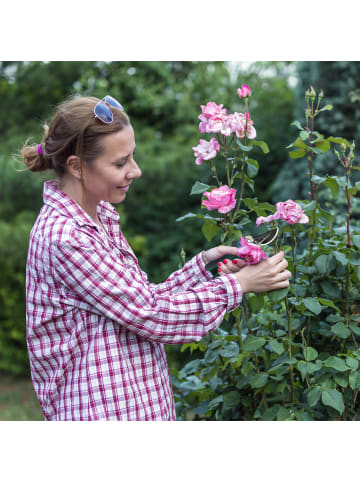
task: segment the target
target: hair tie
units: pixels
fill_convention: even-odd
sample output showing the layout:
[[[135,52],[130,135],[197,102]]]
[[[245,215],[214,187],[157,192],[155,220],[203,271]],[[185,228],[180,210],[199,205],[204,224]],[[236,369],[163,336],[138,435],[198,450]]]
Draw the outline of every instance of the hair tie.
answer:
[[[43,153],[42,149],[41,144],[38,144],[37,146],[37,150],[40,155],[43,155]]]

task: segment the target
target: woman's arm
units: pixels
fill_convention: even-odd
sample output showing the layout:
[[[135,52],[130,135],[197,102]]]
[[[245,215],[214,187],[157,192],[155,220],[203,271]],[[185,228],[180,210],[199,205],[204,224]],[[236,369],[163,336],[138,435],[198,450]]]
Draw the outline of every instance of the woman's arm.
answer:
[[[217,328],[221,323],[226,312],[234,309],[240,304],[242,297],[241,287],[235,275],[229,274],[210,280],[199,282],[176,293],[158,293],[153,291],[137,266],[124,264],[109,251],[88,245],[83,245],[74,239],[66,242],[57,242],[52,245],[53,273],[57,283],[61,285],[64,295],[73,305],[102,315],[147,339],[163,343],[183,343],[200,339],[208,332]]]

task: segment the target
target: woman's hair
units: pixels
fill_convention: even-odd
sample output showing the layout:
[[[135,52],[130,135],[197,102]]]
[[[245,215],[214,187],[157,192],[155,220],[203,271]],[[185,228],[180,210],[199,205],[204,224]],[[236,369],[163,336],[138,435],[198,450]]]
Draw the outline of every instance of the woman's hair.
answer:
[[[113,121],[109,124],[105,124],[94,116],[94,107],[100,100],[93,97],[78,96],[64,102],[58,106],[49,126],[45,124],[43,137],[40,146],[36,144],[30,145],[25,144],[21,152],[25,164],[28,170],[35,172],[53,169],[60,179],[66,172],[66,162],[69,156],[74,155],[80,157],[81,165],[93,162],[103,151],[103,140],[106,135],[117,132],[130,125],[129,117],[121,110],[107,104],[107,107],[113,112]]]

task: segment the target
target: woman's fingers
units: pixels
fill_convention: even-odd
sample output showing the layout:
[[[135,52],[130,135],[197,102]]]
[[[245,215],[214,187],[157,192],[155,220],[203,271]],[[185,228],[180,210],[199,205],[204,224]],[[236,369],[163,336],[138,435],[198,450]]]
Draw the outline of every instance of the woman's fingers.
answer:
[[[219,274],[226,274],[235,273],[247,264],[240,258],[236,258],[232,260],[226,259],[222,262],[218,262],[218,270]]]

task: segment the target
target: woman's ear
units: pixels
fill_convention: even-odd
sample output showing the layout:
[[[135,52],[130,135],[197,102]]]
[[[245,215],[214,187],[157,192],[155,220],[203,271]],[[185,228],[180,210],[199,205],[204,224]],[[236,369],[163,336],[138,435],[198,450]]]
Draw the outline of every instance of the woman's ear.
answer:
[[[81,179],[81,162],[79,157],[74,155],[72,155],[67,158],[66,164],[68,173],[75,177],[77,179]]]

